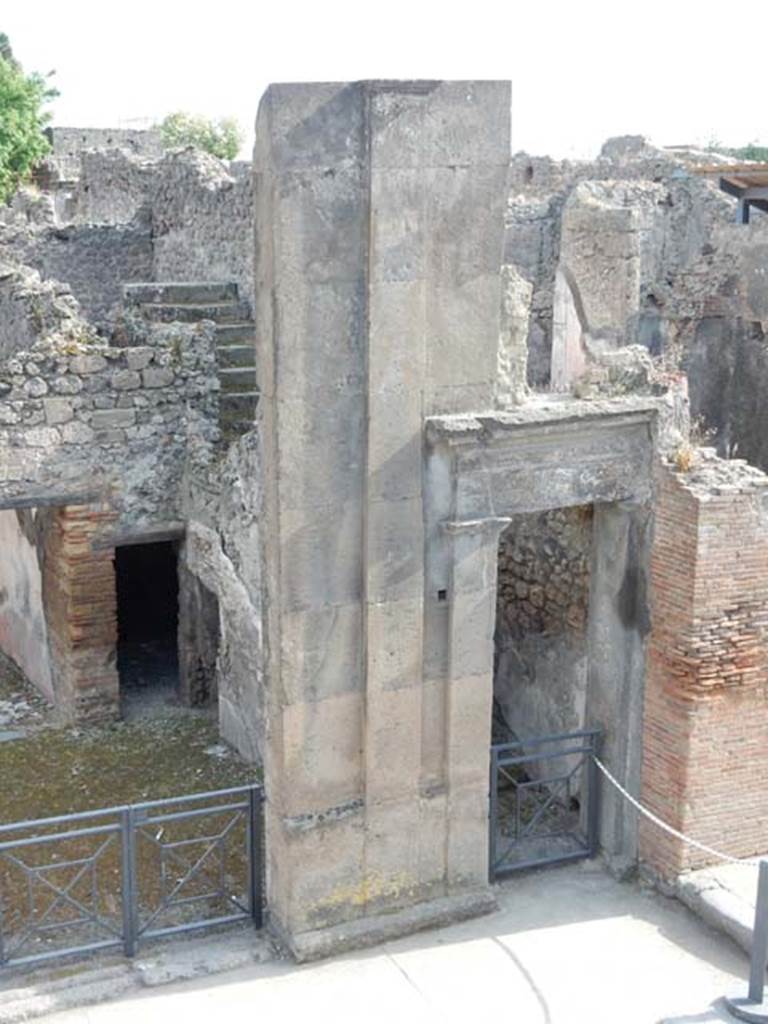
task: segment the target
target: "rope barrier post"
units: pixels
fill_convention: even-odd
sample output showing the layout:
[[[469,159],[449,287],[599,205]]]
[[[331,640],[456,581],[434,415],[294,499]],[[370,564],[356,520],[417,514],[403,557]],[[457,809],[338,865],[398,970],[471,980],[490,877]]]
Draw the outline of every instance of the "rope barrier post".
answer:
[[[768,860],[761,860],[759,864],[759,872],[750,964],[750,971],[748,993],[746,997],[726,998],[725,1002],[730,1012],[739,1020],[750,1022],[768,1022],[768,1004],[765,999],[765,975],[768,964]]]

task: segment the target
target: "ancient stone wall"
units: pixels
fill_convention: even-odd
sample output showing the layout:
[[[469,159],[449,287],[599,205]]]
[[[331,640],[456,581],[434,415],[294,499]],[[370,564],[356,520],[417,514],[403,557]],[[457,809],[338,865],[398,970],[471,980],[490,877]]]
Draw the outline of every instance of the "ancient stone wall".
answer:
[[[70,337],[87,332],[87,327],[80,322],[79,308],[68,287],[55,281],[42,281],[39,274],[29,267],[0,263],[0,364],[17,352],[32,346],[38,338],[54,332],[62,332]]]
[[[516,265],[533,286],[529,343],[529,383],[536,388],[549,387],[553,322],[557,318],[556,277],[561,270],[561,289],[583,286],[587,298],[581,308],[589,325],[611,332],[624,344],[639,342],[656,354],[668,348],[664,305],[671,277],[705,253],[713,230],[733,217],[732,203],[718,191],[715,183],[691,174],[691,165],[706,159],[702,155],[655,150],[638,137],[609,140],[597,160],[590,162],[557,161],[520,153],[513,158],[510,169],[510,194],[506,217],[505,261]],[[632,251],[620,256],[616,244],[623,232],[605,231],[609,219],[628,218],[623,234]],[[594,276],[600,262],[607,264],[605,273]],[[562,251],[564,235],[568,237],[567,252]],[[622,277],[630,289],[619,289]],[[606,303],[599,292],[607,290]]]
[[[96,326],[107,330],[121,303],[121,285],[126,282],[151,280],[153,254],[150,233],[146,225],[138,223],[127,225],[72,225],[64,227],[11,225],[0,230],[0,257],[32,267],[43,277],[66,283],[78,301],[82,314]]]
[[[149,209],[159,167],[164,165],[130,155],[122,150],[109,149],[85,152],[80,155],[79,181],[72,191],[67,212],[67,221],[85,224],[101,224],[124,225],[131,223],[137,217],[148,223],[150,218]]]
[[[705,844],[739,858],[763,852],[768,842],[768,794],[764,782],[768,768],[768,525],[768,477],[742,463],[719,461],[711,451],[699,455],[688,473],[667,464],[659,470],[651,590],[652,623],[646,683],[642,799],[653,812],[675,828]],[[666,878],[713,861],[711,857],[643,821],[641,828],[641,858],[650,869]]]
[[[120,530],[138,530],[181,519],[182,485],[186,463],[194,446],[218,436],[218,409],[213,332],[204,326],[170,325],[156,328],[141,345],[120,349],[82,341],[78,336],[54,335],[0,365],[0,508],[85,502],[96,496],[108,501],[118,514]]]
[[[265,702],[262,632],[261,561],[253,555],[260,549],[259,515],[261,483],[256,432],[251,432],[230,446],[223,460],[213,460],[211,451],[200,450],[189,468],[185,514],[188,522],[185,541],[179,554],[183,581],[189,578],[189,587],[182,586],[180,597],[180,634],[190,640],[186,666],[182,665],[182,675],[189,674],[188,689],[193,690],[195,665],[216,663],[212,681],[217,693],[221,735],[247,760],[260,763],[264,754]]]
[[[230,174],[223,163],[202,152],[187,150],[168,155],[156,168],[151,210],[154,253],[153,278],[160,281],[233,281],[238,284],[243,298],[253,304],[253,206],[251,173]]]
[[[48,634],[43,597],[41,533],[40,527],[46,516],[35,509],[0,511],[0,643],[0,650],[13,659],[26,676],[49,700],[53,700],[53,686],[48,645]]]

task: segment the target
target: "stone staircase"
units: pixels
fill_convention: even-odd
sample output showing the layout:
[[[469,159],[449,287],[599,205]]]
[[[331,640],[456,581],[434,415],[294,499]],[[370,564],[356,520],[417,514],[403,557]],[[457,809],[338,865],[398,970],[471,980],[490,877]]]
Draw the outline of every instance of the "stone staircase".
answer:
[[[133,283],[122,286],[125,305],[139,311],[148,321],[157,323],[211,321],[216,324],[216,337],[220,385],[220,424],[223,440],[230,441],[253,428],[258,397],[255,360],[255,331],[248,304],[239,300],[237,284],[224,282],[171,282],[167,283]]]

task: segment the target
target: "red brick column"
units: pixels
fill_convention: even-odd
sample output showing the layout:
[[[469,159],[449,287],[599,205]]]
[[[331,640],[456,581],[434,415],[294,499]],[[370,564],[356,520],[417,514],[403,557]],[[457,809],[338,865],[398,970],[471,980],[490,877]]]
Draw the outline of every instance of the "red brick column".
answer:
[[[707,458],[703,472],[679,473],[666,466],[659,469],[655,534],[651,565],[652,626],[646,679],[642,800],[650,809],[673,826],[703,843],[740,857],[768,850],[768,514],[762,509],[768,478],[740,465]],[[640,859],[665,878],[714,859],[668,835],[644,820],[640,832]]]
[[[116,585],[112,550],[92,550],[92,541],[99,531],[115,519],[114,512],[91,506],[69,506],[53,512],[46,532],[43,587],[52,663],[56,704],[70,720],[91,721],[116,718],[119,712],[119,684],[116,661],[117,623]]]

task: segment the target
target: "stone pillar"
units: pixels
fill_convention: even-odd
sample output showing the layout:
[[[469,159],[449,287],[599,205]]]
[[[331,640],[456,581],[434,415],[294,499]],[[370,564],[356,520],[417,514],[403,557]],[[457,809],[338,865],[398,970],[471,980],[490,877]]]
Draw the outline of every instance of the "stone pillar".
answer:
[[[669,825],[702,843],[738,858],[764,853],[768,839],[768,643],[768,477],[738,460],[721,461],[698,453],[692,472],[681,472],[666,464],[658,473],[656,524],[653,550],[651,603],[653,618],[646,685],[642,801]],[[640,827],[640,859],[654,873],[668,879],[688,870],[716,863],[716,858],[643,821]]]
[[[509,141],[509,87],[506,83],[373,82],[348,85],[271,86],[260,105],[255,156],[257,228],[256,294],[264,491],[262,509],[268,688],[265,760],[269,899],[273,923],[299,958],[409,929],[430,920],[487,908],[484,840],[478,840],[477,860],[465,874],[448,870],[450,815],[467,817],[466,801],[475,801],[474,818],[487,815],[487,776],[460,794],[450,770],[435,788],[424,764],[424,513],[422,436],[425,415],[493,406],[499,358],[500,268]],[[475,758],[487,760],[489,722]],[[478,697],[479,708],[490,702],[490,681]]]
[[[637,793],[640,785],[643,727],[643,698],[642,683],[650,624],[647,572],[650,556],[652,515],[650,504],[625,501],[594,504],[593,551],[588,628],[589,663],[586,696],[587,726],[601,726],[604,730],[602,741],[602,757],[620,783],[630,792]],[[637,813],[606,783],[601,785],[600,810],[600,845],[607,860],[617,875],[632,870],[637,862]]]
[[[90,506],[73,506],[55,509],[46,523],[43,574],[43,597],[47,622],[55,704],[67,719],[75,721],[108,721],[119,716],[119,682],[116,660],[117,626],[117,596],[112,549],[94,549],[93,540],[117,518],[111,510]]]

